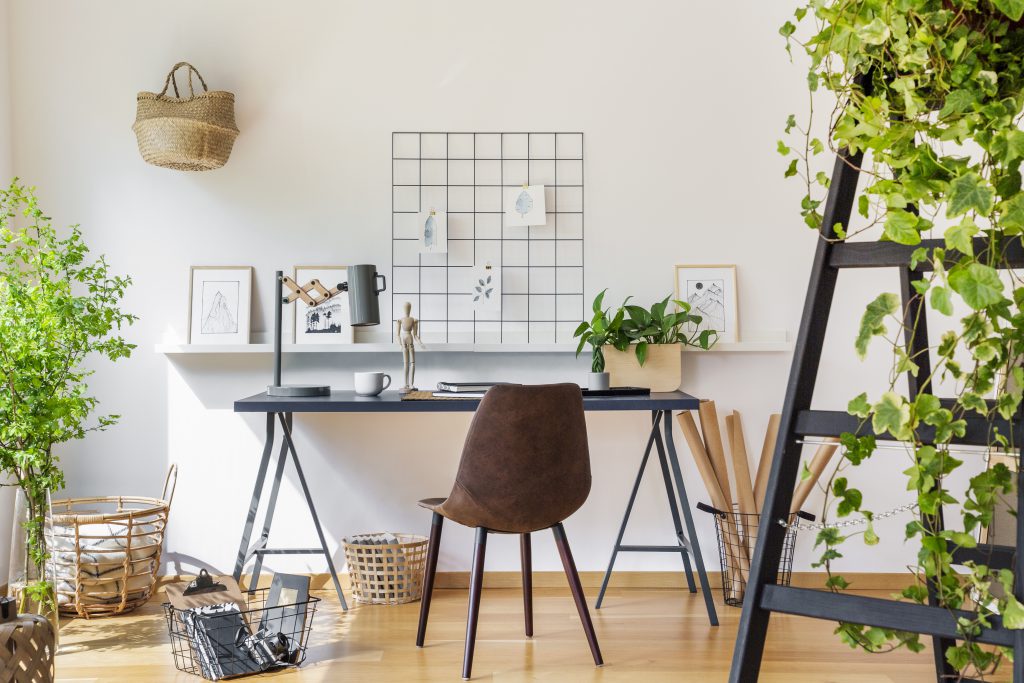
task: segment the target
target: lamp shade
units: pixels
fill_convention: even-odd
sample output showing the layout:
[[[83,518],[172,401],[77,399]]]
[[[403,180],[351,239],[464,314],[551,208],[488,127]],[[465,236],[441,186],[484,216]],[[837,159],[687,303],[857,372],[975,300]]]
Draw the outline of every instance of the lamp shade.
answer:
[[[377,272],[376,266],[371,264],[362,264],[348,267],[348,292],[350,308],[350,318],[352,326],[370,326],[380,324],[380,319],[378,295],[386,289],[386,278]],[[381,283],[379,289],[377,281],[380,277]]]

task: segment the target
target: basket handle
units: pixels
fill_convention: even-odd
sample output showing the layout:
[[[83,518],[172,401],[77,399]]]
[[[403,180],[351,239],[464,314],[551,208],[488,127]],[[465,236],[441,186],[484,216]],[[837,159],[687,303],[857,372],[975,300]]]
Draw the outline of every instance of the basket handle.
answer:
[[[723,511],[699,501],[696,506],[698,510],[725,518],[728,514]],[[796,513],[796,516],[810,522],[816,521],[816,516],[814,514],[801,510]]]
[[[199,80],[202,86],[204,92],[208,92],[208,87],[203,78],[196,68],[187,62],[178,62],[170,71],[166,77],[164,86],[158,97],[164,98],[169,87],[173,87],[175,98],[181,99],[178,87],[176,81],[176,71],[183,66],[188,67],[188,81],[190,92],[190,98],[195,96],[192,77],[193,73]]]
[[[170,507],[175,493],[178,476],[178,467],[176,463],[170,464],[161,495],[161,500],[167,501],[168,507]],[[168,498],[168,489],[170,486],[170,494]]]

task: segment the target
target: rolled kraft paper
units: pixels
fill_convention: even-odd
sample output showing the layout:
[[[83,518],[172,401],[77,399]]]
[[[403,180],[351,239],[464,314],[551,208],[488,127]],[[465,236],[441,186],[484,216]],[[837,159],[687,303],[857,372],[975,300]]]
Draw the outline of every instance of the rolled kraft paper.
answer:
[[[685,410],[679,414],[677,418],[694,460],[708,493],[712,506],[725,512],[729,510],[712,464],[707,454],[702,440],[691,413]]]
[[[735,410],[732,415],[726,417],[727,434],[728,436],[733,467],[733,474],[740,511],[744,514],[757,514],[757,509],[755,503],[753,487],[750,474],[749,464],[740,414]]]
[[[725,454],[718,419],[717,410],[713,401],[701,401],[698,410],[698,414],[707,454],[710,458],[723,494],[728,504],[726,511],[731,511],[733,501],[726,462]]]
[[[776,413],[770,416],[755,479],[754,490],[756,509],[760,512],[763,508],[767,485],[770,474],[780,423],[781,415]]]
[[[816,451],[809,466],[810,476],[800,482],[794,493],[790,510],[790,515],[799,512],[827,465],[838,448],[838,439],[829,438],[830,443],[820,445]]]
[[[704,443],[690,412],[685,411],[678,414],[677,419],[706,488],[713,507],[726,513],[726,517],[719,521],[723,524],[724,536],[722,542],[728,545],[730,541],[729,537],[738,538],[737,530],[735,526],[731,512],[731,504],[727,503],[710,459],[707,454]],[[742,577],[741,568],[731,564],[729,570],[732,585],[737,587],[729,597],[742,598],[738,588]],[[745,552],[739,552],[738,555],[742,558],[741,563],[749,569]]]

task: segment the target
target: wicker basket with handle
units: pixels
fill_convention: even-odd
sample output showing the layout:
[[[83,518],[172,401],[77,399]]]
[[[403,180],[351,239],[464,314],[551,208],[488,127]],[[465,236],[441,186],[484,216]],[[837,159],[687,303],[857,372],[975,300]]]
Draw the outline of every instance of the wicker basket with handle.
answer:
[[[234,113],[234,96],[231,92],[209,90],[205,81],[196,69],[188,62],[178,62],[168,74],[161,93],[139,92],[137,96],[137,116],[133,129],[137,136],[139,149],[145,161],[156,166],[189,171],[200,171],[216,169],[224,165],[228,159],[238,133]],[[189,97],[181,97],[175,75],[176,70],[187,66],[188,74]],[[202,86],[202,93],[196,94],[193,85],[193,74]],[[172,86],[174,93],[173,97],[167,93]]]
[[[62,613],[87,617],[116,615],[139,607],[151,597],[156,581],[169,512],[177,480],[177,465],[170,466],[160,498],[117,496],[61,499],[52,502],[51,523],[46,530],[51,567],[59,608]]]
[[[428,541],[424,536],[405,534],[386,534],[396,539],[398,543],[371,543],[367,540],[384,534],[361,534],[344,539],[344,549],[355,599],[360,603],[394,605],[406,603],[421,599]]]

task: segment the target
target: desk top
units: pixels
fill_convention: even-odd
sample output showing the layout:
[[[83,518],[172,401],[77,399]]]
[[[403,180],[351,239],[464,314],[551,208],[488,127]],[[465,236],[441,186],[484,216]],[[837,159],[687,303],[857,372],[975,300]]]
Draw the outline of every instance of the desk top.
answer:
[[[387,391],[376,397],[357,396],[353,391],[332,391],[331,396],[317,397],[270,397],[265,392],[235,401],[234,412],[264,413],[303,413],[320,412],[343,413],[413,412],[474,412],[478,406],[481,399],[447,399],[402,401],[397,391]],[[588,411],[613,411],[696,410],[699,406],[699,399],[680,391],[637,396],[589,397],[584,399],[584,408]]]

